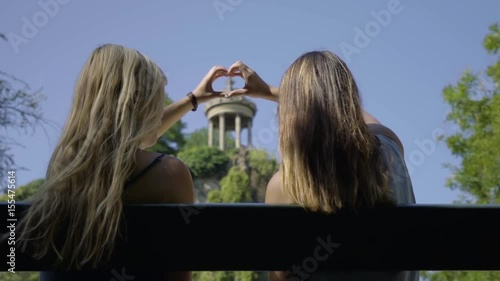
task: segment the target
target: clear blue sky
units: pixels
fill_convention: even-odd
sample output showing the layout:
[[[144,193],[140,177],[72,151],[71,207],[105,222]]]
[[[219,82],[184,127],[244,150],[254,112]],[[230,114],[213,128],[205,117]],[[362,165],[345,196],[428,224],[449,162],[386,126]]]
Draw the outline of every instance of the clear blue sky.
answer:
[[[417,201],[421,203],[451,203],[458,195],[444,187],[445,181],[451,172],[442,166],[446,162],[457,163],[444,143],[432,142],[435,147],[421,148],[416,142],[432,138],[433,131],[440,129],[447,134],[453,130],[451,125],[443,123],[448,106],[444,103],[441,95],[443,87],[456,81],[465,69],[482,70],[494,60],[483,51],[482,42],[490,24],[500,20],[500,4],[499,0],[469,1],[380,0],[374,1],[311,1],[230,0],[208,1],[197,0],[143,1],[91,1],[59,0],[66,3],[60,5],[44,19],[44,10],[38,1],[2,1],[0,13],[0,32],[11,32],[26,39],[15,48],[9,43],[0,43],[0,69],[24,79],[35,89],[42,87],[48,98],[42,105],[45,117],[63,126],[69,111],[75,81],[83,64],[94,48],[103,43],[114,43],[137,49],[156,61],[168,75],[167,93],[176,101],[192,89],[213,65],[229,66],[237,60],[242,60],[257,71],[268,83],[278,85],[284,70],[300,55],[309,50],[327,49],[337,53],[348,62],[359,84],[365,108],[398,134],[405,146],[407,163],[410,167]],[[23,184],[44,176],[48,161],[61,132],[61,127],[48,128],[48,138],[41,129],[28,136],[11,131],[10,136],[18,139],[26,148],[14,148],[16,162],[30,170],[18,172],[18,183]],[[277,154],[277,142],[275,110],[277,104],[255,99],[258,109],[254,122],[254,143],[272,153]],[[188,132],[208,125],[202,109],[184,116]],[[372,12],[391,11],[391,20],[373,25],[375,18]],[[34,15],[39,26],[37,31],[23,30],[23,18],[34,24]],[[357,29],[364,31],[368,28],[371,35],[368,43],[357,39]],[[358,48],[358,52],[350,55],[341,47],[349,45]],[[223,80],[215,84],[222,88]],[[218,14],[215,5],[221,8]]]

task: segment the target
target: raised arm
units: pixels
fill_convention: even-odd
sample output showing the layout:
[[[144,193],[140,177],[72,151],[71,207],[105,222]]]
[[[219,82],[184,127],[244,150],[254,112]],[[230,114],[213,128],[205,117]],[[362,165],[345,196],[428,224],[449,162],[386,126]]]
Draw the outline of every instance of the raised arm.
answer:
[[[238,61],[231,66],[228,70],[228,76],[237,76],[242,77],[245,81],[245,86],[240,89],[234,90],[228,93],[225,93],[224,96],[229,97],[241,95],[246,95],[251,97],[258,98],[266,99],[271,101],[278,102],[278,96],[279,92],[278,88],[272,86],[266,83],[254,70],[250,68],[242,62]]]
[[[157,134],[157,138],[159,138],[170,128],[177,122],[186,114],[193,109],[193,105],[189,97],[187,96],[163,108],[162,118],[160,127],[158,129]]]
[[[194,105],[190,97],[187,96],[183,98],[165,107],[164,107],[160,126],[157,131],[157,138],[161,137],[165,132],[177,122],[187,113],[191,110],[193,110]],[[213,98],[220,97],[221,92],[212,90],[212,82],[216,79],[222,76],[227,76],[228,74],[227,70],[221,66],[214,66],[206,75],[199,84],[192,92],[195,103],[199,105]]]

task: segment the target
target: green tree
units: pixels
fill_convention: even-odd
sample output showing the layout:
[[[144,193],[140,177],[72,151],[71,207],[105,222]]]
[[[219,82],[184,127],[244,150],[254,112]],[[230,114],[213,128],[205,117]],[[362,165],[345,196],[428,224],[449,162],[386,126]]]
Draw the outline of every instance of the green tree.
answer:
[[[208,202],[215,203],[237,203],[250,202],[252,201],[250,183],[248,175],[237,166],[231,167],[226,176],[221,179],[220,184],[221,187],[220,190],[213,190],[209,192],[208,197]]]
[[[37,179],[30,182],[25,185],[19,186],[14,190],[15,194],[15,201],[17,202],[26,201],[30,199],[39,189],[43,184],[45,181],[44,177],[39,179]],[[8,193],[7,193],[0,196],[0,201],[8,201],[9,199]]]
[[[425,272],[421,273],[421,277],[425,280],[438,281],[495,281],[500,280],[500,272],[496,271],[446,271],[441,272]]]
[[[223,176],[227,171],[229,163],[229,157],[222,151],[214,147],[201,146],[199,147],[191,147],[183,149],[179,152],[178,157],[186,163],[191,170],[195,178],[199,178],[214,177],[219,178]]]
[[[208,194],[207,201],[210,203],[236,203],[251,202],[252,200],[249,176],[237,166],[232,166],[225,177],[220,180],[220,190],[211,190]],[[237,271],[235,272],[225,271],[219,272],[201,272],[193,276],[193,280],[198,281],[203,281],[207,280],[216,281],[254,281],[259,280],[260,276],[258,272],[248,271]]]
[[[208,129],[206,128],[203,128],[196,130],[186,136],[186,141],[185,146],[186,148],[191,147],[208,146]],[[226,147],[234,147],[235,145],[235,141],[233,137],[230,132],[226,132],[225,139],[225,143]],[[217,129],[215,129],[214,132],[214,142],[213,140],[214,146],[218,147],[219,139],[219,134]]]
[[[151,151],[155,152],[164,153],[176,156],[181,148],[185,145],[185,139],[184,135],[182,131],[185,129],[186,125],[182,120],[179,120],[160,137],[157,142],[153,147],[147,149],[147,151]],[[167,97],[164,104],[167,106],[173,103],[171,99]]]
[[[265,192],[269,181],[272,177],[278,170],[278,164],[275,158],[271,157],[267,151],[262,149],[253,149],[249,151],[248,158],[248,165],[250,168],[250,184],[252,187],[252,197],[254,202],[263,202],[265,197]]]
[[[452,153],[462,160],[459,166],[446,165],[451,169],[454,175],[447,180],[446,186],[452,189],[460,191],[467,196],[466,202],[479,204],[490,203],[498,203],[500,195],[500,140],[500,59],[497,54],[500,49],[500,29],[498,24],[490,25],[490,32],[483,41],[483,45],[489,54],[496,55],[496,63],[488,67],[485,73],[474,73],[466,71],[456,85],[448,85],[443,92],[444,99],[451,107],[451,111],[448,115],[447,120],[457,125],[459,129],[455,134],[443,137]],[[472,272],[458,271],[451,272],[426,272],[422,274],[426,280],[435,281],[489,281],[500,280],[500,272],[492,272],[476,271]]]
[[[277,171],[278,166],[276,159],[272,158],[266,150],[260,149],[254,149],[249,151],[249,166],[257,172],[264,177],[272,177]]]
[[[41,90],[33,91],[26,82],[14,76],[0,70],[0,131],[7,132],[7,136],[0,133],[0,174],[5,175],[9,170],[24,169],[24,167],[17,165],[14,160],[14,156],[11,151],[13,146],[25,147],[15,139],[20,139],[8,136],[9,132],[15,131],[24,133],[33,132],[39,127],[45,129],[45,125],[53,125],[54,123],[44,118],[41,108],[41,102],[46,98],[41,92]],[[0,179],[0,186],[6,186],[6,176]],[[3,34],[0,34],[0,39],[8,40]]]
[[[14,198],[16,202],[25,201],[30,199],[30,197],[34,195],[45,181],[42,177],[41,179],[34,180],[25,185],[19,186],[15,189],[15,196]],[[35,281],[39,280],[39,272],[18,272],[14,273],[8,272],[0,272],[0,280],[11,281]],[[0,202],[4,201],[8,201],[10,199],[8,195],[9,194],[5,194],[0,197]]]
[[[277,163],[275,159],[271,158],[266,150],[259,150],[251,149],[246,156],[245,163],[234,162],[227,175],[220,180],[220,190],[211,190],[207,196],[208,203],[234,203],[257,202],[256,195],[259,190],[263,197],[267,183],[275,172],[277,168]],[[232,281],[237,280],[248,281],[267,280],[267,272],[244,271],[232,272],[226,271],[224,272],[201,272],[197,275],[193,275],[193,280],[197,281],[212,280],[219,281],[230,280]],[[239,150],[234,153],[233,161],[239,159],[241,161],[244,155],[245,150]],[[249,168],[247,173],[242,166]]]
[[[43,116],[40,105],[41,101],[45,98],[40,91],[32,91],[27,83],[15,77],[4,72],[0,71],[0,127],[3,131],[15,129],[27,131],[29,128],[33,131],[38,126],[50,123]],[[15,163],[13,155],[10,151],[13,146],[23,146],[12,138],[6,136],[0,135],[0,172],[3,176],[8,170],[15,169],[25,169],[21,166],[19,166]],[[39,276],[38,272],[18,272],[14,273],[8,272],[0,272],[0,280],[11,281],[34,281],[39,280]],[[20,201],[30,197],[35,186],[30,184],[25,186],[21,186],[16,189],[16,201]],[[9,201],[8,194],[0,196],[0,201]],[[0,39],[7,41],[7,37],[0,32]],[[4,177],[0,182],[0,186],[6,186]]]
[[[216,272],[193,272],[193,280],[196,281],[254,281],[258,280],[258,274],[254,272],[244,271],[229,272],[221,271]]]
[[[16,271],[15,273],[7,272],[0,272],[0,280],[5,281],[38,281],[39,279],[39,273],[37,272],[18,272]]]
[[[447,180],[447,187],[461,191],[472,198],[471,202],[480,203],[497,202],[500,194],[500,145],[500,57],[496,56],[496,63],[488,67],[484,74],[480,73],[465,72],[455,87],[450,85],[445,88],[443,94],[445,101],[451,106],[451,110],[446,119],[457,125],[460,130],[444,139],[453,154],[462,160],[459,166],[447,165],[454,174]],[[486,37],[483,44],[489,54],[497,55],[500,48],[500,33],[499,24],[490,26],[490,32]]]

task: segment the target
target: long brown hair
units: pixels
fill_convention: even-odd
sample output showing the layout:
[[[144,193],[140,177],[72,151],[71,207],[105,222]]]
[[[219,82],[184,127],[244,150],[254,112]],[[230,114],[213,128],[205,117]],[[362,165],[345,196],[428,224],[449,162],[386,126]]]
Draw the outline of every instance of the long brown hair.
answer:
[[[354,79],[346,64],[336,55],[327,51],[313,51],[300,56],[286,71],[281,81],[279,101],[279,147],[282,158],[281,164],[283,191],[295,202],[311,210],[331,213],[341,208],[353,208],[374,206],[378,204],[394,204],[388,185],[388,174],[379,150],[379,143],[364,122],[360,96]]]
[[[122,197],[124,185],[135,169],[135,154],[142,141],[156,131],[159,122],[165,94],[166,77],[157,65],[145,56],[134,50],[117,45],[107,44],[96,49],[85,64],[81,72],[75,88],[71,111],[62,133],[60,140],[50,159],[45,183],[34,197],[32,204],[19,226],[19,241],[22,251],[30,249],[38,259],[48,254],[56,256],[58,264],[62,264],[66,267],[79,269],[87,265],[96,266],[110,257],[116,238],[119,233],[122,211]]]

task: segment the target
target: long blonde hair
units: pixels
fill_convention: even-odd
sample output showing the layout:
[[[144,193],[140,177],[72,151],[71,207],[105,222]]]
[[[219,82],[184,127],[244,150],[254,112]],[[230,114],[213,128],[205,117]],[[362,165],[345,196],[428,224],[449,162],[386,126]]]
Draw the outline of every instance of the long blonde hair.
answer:
[[[22,251],[29,249],[39,258],[48,255],[55,255],[57,263],[67,268],[79,269],[90,264],[94,267],[108,260],[114,247],[115,239],[119,236],[123,205],[122,198],[125,182],[134,173],[136,152],[142,140],[155,133],[161,117],[161,112],[165,96],[166,77],[159,67],[145,56],[134,50],[117,45],[107,44],[96,49],[83,67],[75,88],[71,111],[59,142],[50,159],[45,183],[34,197],[32,204],[19,226],[19,239]]]
[[[311,210],[332,213],[343,207],[353,208],[374,206],[378,204],[393,204],[388,185],[388,175],[379,150],[379,144],[364,122],[361,101],[355,81],[346,64],[336,55],[327,51],[313,51],[300,56],[286,71],[281,81],[279,101],[279,147],[282,158],[281,164],[283,191],[295,202]]]

